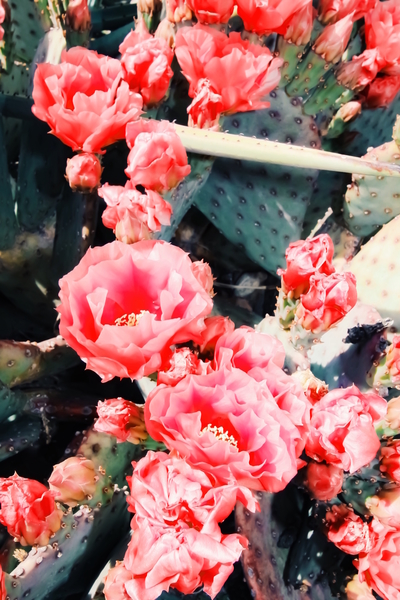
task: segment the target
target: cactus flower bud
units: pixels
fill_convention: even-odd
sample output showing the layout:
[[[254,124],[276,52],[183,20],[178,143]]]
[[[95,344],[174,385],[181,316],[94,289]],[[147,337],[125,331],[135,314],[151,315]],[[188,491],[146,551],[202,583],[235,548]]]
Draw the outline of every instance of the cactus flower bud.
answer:
[[[358,574],[356,574],[353,578],[347,585],[346,590],[347,600],[375,600],[375,596],[373,595],[372,590],[366,582],[360,582]]]
[[[188,6],[194,13],[199,22],[205,24],[209,24],[226,23],[232,15],[233,9],[236,2],[233,0],[186,0]]]
[[[305,484],[313,498],[322,501],[327,501],[332,499],[341,491],[343,482],[343,469],[339,468],[334,465],[329,465],[312,461],[307,465]]]
[[[371,82],[377,75],[379,68],[379,54],[376,48],[371,50],[365,50],[361,55],[352,57],[352,60],[341,63],[336,74],[337,79],[341,85],[358,92]]]
[[[70,0],[68,6],[66,14],[66,21],[70,28],[74,31],[85,31],[90,29],[91,25],[91,18],[87,0]]]
[[[173,24],[166,18],[161,21],[156,30],[154,36],[156,38],[161,38],[166,41],[170,48],[173,48],[175,44],[175,30]]]
[[[214,280],[210,265],[202,260],[200,261],[194,261],[192,265],[192,269],[193,273],[200,284],[204,289],[207,292],[212,296],[214,295],[213,290],[213,286]]]
[[[56,499],[61,502],[69,506],[73,507],[85,500],[88,496],[92,496],[95,492],[97,479],[94,465],[92,461],[82,457],[75,456],[67,459],[55,466],[49,480],[49,485],[51,490],[56,493]]]
[[[173,23],[179,23],[179,22],[192,19],[192,12],[184,0],[166,0],[167,8],[167,19]]]
[[[386,446],[381,447],[381,457],[380,468],[381,472],[385,474],[390,480],[400,483],[400,440],[395,440]]]
[[[336,116],[342,119],[344,123],[346,123],[354,119],[357,115],[361,113],[361,103],[357,101],[352,101],[343,105],[339,110]]]
[[[57,508],[55,501],[55,493],[37,481],[21,477],[15,474],[11,477],[0,479],[0,522],[7,527],[9,534],[17,538],[21,545],[35,545],[46,546],[49,542],[51,535],[60,529],[63,512]]]
[[[348,271],[344,273],[334,273],[328,276],[317,274],[310,278],[310,288],[307,293],[301,296],[301,300],[296,311],[296,316],[300,325],[305,329],[314,333],[319,333],[323,331],[327,331],[330,327],[339,321],[355,306],[357,299],[356,281],[354,275]]]
[[[116,566],[109,571],[105,579],[104,594],[106,600],[130,600],[131,596],[126,592],[125,583],[132,580],[134,576],[131,572],[126,569],[124,563],[116,563]]]
[[[70,186],[74,191],[78,191],[82,193],[89,193],[99,187],[101,178],[102,168],[99,159],[94,154],[86,153],[80,153],[67,160],[66,176]]]
[[[382,524],[399,529],[400,527],[400,488],[397,487],[393,489],[380,491],[377,495],[367,498],[365,505],[374,517],[378,519]]]
[[[141,13],[153,15],[153,14],[161,11],[162,7],[162,0],[138,0],[137,3],[138,11]]]
[[[305,45],[310,41],[313,25],[316,10],[313,7],[312,2],[308,2],[302,9],[294,13],[292,18],[290,20],[283,39],[288,40],[297,45]]]
[[[146,440],[148,436],[145,425],[142,407],[122,398],[106,400],[98,403],[97,411],[99,417],[94,426],[95,430],[101,432],[114,435],[119,443],[128,441],[134,444],[138,444]]]
[[[309,288],[310,277],[317,272],[328,275],[334,272],[332,261],[334,250],[334,245],[328,234],[321,234],[311,239],[301,240],[290,244],[286,251],[285,255],[287,264],[286,270],[278,269],[277,274],[282,278],[282,287],[285,294],[291,294],[294,298],[298,298],[301,294],[306,292]]]
[[[387,405],[387,412],[385,416],[385,420],[390,428],[393,430],[397,430],[400,429],[400,397],[396,397],[389,401]]]
[[[323,58],[327,62],[337,63],[346,48],[349,41],[353,25],[353,13],[352,13],[333,24],[328,25],[317,39],[312,49]]]

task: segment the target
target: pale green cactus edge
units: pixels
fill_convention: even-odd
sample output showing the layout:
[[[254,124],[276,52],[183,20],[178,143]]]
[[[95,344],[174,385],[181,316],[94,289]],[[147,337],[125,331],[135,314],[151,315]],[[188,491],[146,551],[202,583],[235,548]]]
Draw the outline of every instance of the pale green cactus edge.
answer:
[[[186,150],[195,153],[272,164],[303,168],[310,168],[310,164],[314,169],[364,175],[387,176],[400,177],[400,166],[387,163],[375,162],[356,157],[348,156],[311,148],[305,148],[284,143],[280,143],[237,135],[192,128],[175,124],[176,132],[179,136]]]

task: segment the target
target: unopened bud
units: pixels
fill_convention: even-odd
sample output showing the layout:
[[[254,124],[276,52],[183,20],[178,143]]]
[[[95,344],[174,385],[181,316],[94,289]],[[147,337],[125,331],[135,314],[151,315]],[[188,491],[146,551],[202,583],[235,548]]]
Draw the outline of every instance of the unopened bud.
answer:
[[[66,177],[69,182],[70,186],[74,191],[78,191],[84,193],[90,193],[99,187],[101,178],[102,168],[99,159],[94,154],[86,153],[80,153],[67,160]]]
[[[55,466],[49,480],[50,491],[51,490],[57,493],[56,500],[73,507],[85,500],[89,496],[93,496],[96,489],[96,477],[95,466],[92,461],[82,457],[71,457],[60,463]]]
[[[173,48],[175,44],[175,32],[174,27],[170,20],[166,18],[161,21],[157,28],[154,35],[156,38],[160,38],[164,39],[171,48]]]
[[[91,21],[90,12],[88,6],[87,0],[70,0],[67,10],[66,15],[66,21],[70,28],[74,31],[85,31],[90,29],[91,25]]]

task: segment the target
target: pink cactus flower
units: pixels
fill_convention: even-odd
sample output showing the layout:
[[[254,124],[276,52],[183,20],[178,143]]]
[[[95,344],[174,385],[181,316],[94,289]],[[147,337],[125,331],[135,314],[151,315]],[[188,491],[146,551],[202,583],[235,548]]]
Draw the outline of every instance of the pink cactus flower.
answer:
[[[141,94],[145,106],[150,107],[158,104],[166,95],[173,73],[171,67],[173,52],[167,42],[160,37],[153,37],[147,30],[142,19],[139,28],[129,33],[120,46],[121,62],[124,72],[124,78],[129,84],[130,89]]]
[[[166,121],[160,121],[141,119],[137,122],[131,123],[126,127],[126,140],[131,151],[128,157],[128,166],[125,172],[130,179],[132,186],[141,185],[148,189],[160,192],[174,188],[180,181],[190,173],[186,151],[179,137],[176,133],[174,125]]]
[[[162,225],[169,225],[172,212],[172,206],[157,193],[151,190],[146,190],[144,194],[135,189],[125,186],[112,186],[105,184],[99,189],[98,194],[105,200],[107,207],[102,215],[102,220],[105,226],[113,230],[117,239],[127,244],[131,244],[144,239],[150,239],[152,233],[161,230]]]
[[[360,553],[368,552],[372,547],[374,540],[374,533],[367,522],[362,520],[354,511],[342,503],[341,505],[333,505],[330,510],[326,512],[326,527],[328,539],[336,545],[341,550],[346,553],[356,555]]]
[[[144,422],[143,407],[135,404],[122,398],[116,398],[103,401],[99,401],[97,408],[98,418],[94,425],[94,430],[115,436],[119,444],[127,441],[136,445],[140,444],[146,440],[148,436]]]
[[[327,234],[322,234],[305,241],[301,240],[291,243],[287,249],[285,254],[287,265],[286,270],[278,269],[277,274],[282,278],[282,288],[285,293],[297,298],[303,293],[307,292],[309,288],[310,277],[318,273],[322,273],[328,275],[334,272],[332,261],[334,250],[333,242]]]
[[[298,324],[308,331],[315,333],[326,331],[333,325],[340,321],[355,306],[357,299],[356,280],[352,273],[347,272],[343,273],[335,273],[326,276],[321,274],[313,275],[310,279],[310,287],[307,293],[301,295],[300,302],[296,310],[296,316]]]
[[[60,529],[63,512],[57,508],[55,501],[56,494],[37,481],[21,477],[16,474],[7,478],[0,478],[0,522],[7,527],[9,534],[18,539],[20,545],[35,545],[46,546],[51,536]]]
[[[101,153],[103,148],[125,137],[126,124],[138,118],[142,111],[142,96],[130,91],[128,85],[123,79],[122,67],[119,61],[81,47],[76,47],[63,52],[61,64],[40,63],[35,72],[33,94],[34,104],[32,110],[36,117],[48,123],[52,133],[75,151],[82,151],[90,153]]]
[[[211,90],[222,98],[223,110],[224,114],[254,110],[268,107],[269,103],[263,99],[268,93],[276,87],[280,79],[280,73],[279,68],[282,64],[282,59],[274,58],[268,48],[253,44],[247,41],[242,40],[239,33],[231,33],[228,37],[223,33],[211,28],[197,23],[194,27],[182,27],[177,33],[175,43],[175,53],[183,73],[190,84],[189,96],[193,98],[202,91],[204,79],[209,81]]]
[[[200,284],[193,272],[192,262],[187,254],[179,248],[162,241],[146,240],[129,245],[116,241],[106,245],[89,249],[77,267],[60,280],[60,333],[86,363],[88,368],[94,370],[106,381],[115,376],[136,379],[155,372],[168,362],[171,355],[170,345],[188,341],[200,334],[204,327],[204,319],[212,310],[212,301],[209,294]]]
[[[335,466],[312,461],[307,466],[305,482],[304,482],[312,497],[321,501],[328,501],[335,497],[342,490],[343,478],[343,469]]]
[[[276,491],[282,490],[297,472],[298,460],[304,446],[301,434],[294,424],[288,412],[279,408],[272,394],[264,382],[258,382],[241,370],[225,367],[205,375],[188,375],[173,388],[160,385],[151,392],[145,404],[145,419],[147,430],[152,438],[165,443],[168,448],[176,450],[194,466],[213,476],[220,485],[236,482],[255,490]]]
[[[305,449],[308,456],[317,461],[335,465],[349,472],[353,473],[370,462],[376,455],[380,447],[380,441],[375,431],[374,424],[382,419],[386,412],[387,403],[382,397],[374,393],[363,394],[355,385],[350,387],[332,390],[312,408],[310,430]]]

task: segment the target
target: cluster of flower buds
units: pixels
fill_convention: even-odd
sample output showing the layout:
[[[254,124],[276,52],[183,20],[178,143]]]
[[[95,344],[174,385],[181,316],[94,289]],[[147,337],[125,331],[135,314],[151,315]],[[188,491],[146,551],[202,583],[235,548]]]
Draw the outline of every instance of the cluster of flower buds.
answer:
[[[328,235],[322,234],[314,238],[290,244],[286,252],[287,268],[277,270],[282,282],[278,304],[278,312],[283,326],[296,328],[296,335],[302,336],[302,331],[309,332],[314,336],[325,332],[338,322],[355,306],[357,299],[356,283],[354,275],[348,272],[336,273],[332,261],[334,249],[332,241]]]

